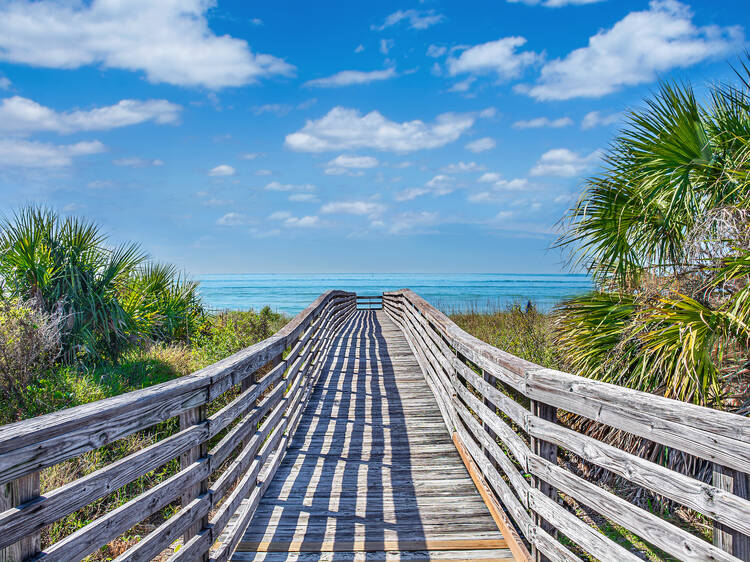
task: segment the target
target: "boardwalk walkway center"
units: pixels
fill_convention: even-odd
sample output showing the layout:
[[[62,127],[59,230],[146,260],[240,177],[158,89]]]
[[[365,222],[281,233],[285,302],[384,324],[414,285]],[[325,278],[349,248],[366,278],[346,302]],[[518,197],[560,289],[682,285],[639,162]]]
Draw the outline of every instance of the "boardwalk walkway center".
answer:
[[[81,560],[168,505],[180,506],[173,515],[129,547],[116,560],[306,561],[437,560],[572,560],[639,561],[640,557],[588,524],[592,514],[603,517],[677,560],[750,560],[750,419],[546,369],[499,350],[470,336],[412,291],[407,289],[370,297],[332,290],[322,295],[274,336],[193,374],[146,389],[0,427],[0,560]],[[712,467],[713,482],[705,483],[558,424],[563,413],[572,413],[683,452]],[[179,419],[179,430],[143,449],[57,489],[40,493],[40,471],[171,419]],[[635,506],[600,484],[579,477],[566,458],[598,467],[700,514],[712,530],[712,542],[694,535],[652,511]],[[175,459],[179,459],[180,471],[113,510],[102,514],[70,535],[42,549],[40,535],[43,528]],[[580,514],[567,508],[565,499],[578,501]]]

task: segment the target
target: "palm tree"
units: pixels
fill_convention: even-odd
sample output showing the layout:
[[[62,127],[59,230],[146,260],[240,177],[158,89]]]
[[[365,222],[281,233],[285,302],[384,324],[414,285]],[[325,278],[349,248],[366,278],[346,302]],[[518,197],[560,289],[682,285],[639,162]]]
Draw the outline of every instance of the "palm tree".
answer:
[[[146,259],[144,252],[135,244],[107,245],[108,239],[94,223],[80,218],[62,217],[46,207],[28,206],[0,222],[0,276],[2,280],[3,296],[33,301],[36,306],[47,312],[61,311],[66,321],[64,329],[65,354],[68,361],[80,354],[90,358],[100,355],[113,356],[126,344],[128,335],[134,327],[133,319],[123,307],[120,296],[132,274]]]
[[[740,408],[735,375],[744,369],[750,329],[750,72],[744,62],[737,73],[739,84],[712,85],[708,102],[700,104],[690,84],[663,84],[642,110],[630,112],[624,127],[605,154],[603,172],[587,180],[581,198],[563,218],[564,233],[557,243],[569,251],[572,263],[586,268],[595,280],[597,291],[561,305],[557,328],[558,340],[572,367],[579,374],[703,405]]]

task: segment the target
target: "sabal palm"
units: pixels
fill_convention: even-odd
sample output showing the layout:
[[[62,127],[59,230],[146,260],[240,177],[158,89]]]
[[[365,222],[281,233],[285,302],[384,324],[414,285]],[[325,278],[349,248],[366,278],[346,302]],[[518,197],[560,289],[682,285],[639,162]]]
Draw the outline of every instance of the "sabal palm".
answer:
[[[725,85],[713,86],[709,103],[702,107],[689,85],[664,84],[643,110],[629,113],[625,129],[618,135],[604,159],[604,172],[588,180],[582,197],[563,219],[567,228],[559,243],[569,249],[574,263],[588,267],[600,291],[562,305],[558,327],[559,340],[578,373],[703,404],[721,404],[724,392],[720,373],[727,361],[727,352],[743,349],[750,332],[750,295],[744,287],[750,277],[750,250],[747,219],[750,206],[750,110],[746,67],[739,86]],[[727,216],[732,228],[725,228]]]
[[[123,345],[132,326],[132,319],[122,306],[119,296],[132,272],[145,260],[145,255],[136,244],[124,244],[112,247],[108,246],[106,237],[94,223],[82,219],[60,216],[48,209],[39,207],[27,207],[0,222],[0,273],[6,295],[34,299],[38,306],[46,310],[62,307],[66,318],[66,349],[69,358],[78,353],[94,356],[100,353],[113,354]]]

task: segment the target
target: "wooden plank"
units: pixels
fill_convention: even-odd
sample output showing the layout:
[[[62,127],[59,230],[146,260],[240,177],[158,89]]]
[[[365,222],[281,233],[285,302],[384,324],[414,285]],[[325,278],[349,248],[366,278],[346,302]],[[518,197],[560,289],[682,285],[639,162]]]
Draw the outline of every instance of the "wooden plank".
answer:
[[[32,473],[13,481],[0,485],[0,510],[4,511],[4,514],[17,512],[16,506],[32,501],[40,496],[40,484],[39,473]],[[22,532],[13,538],[4,540],[7,547],[0,550],[0,562],[17,562],[33,556],[41,550],[41,536],[38,529],[30,528],[22,528]]]
[[[457,433],[453,433],[453,439],[456,447],[485,503],[487,506],[495,522],[502,533],[505,541],[512,552],[516,560],[522,562],[531,560],[531,555],[502,508],[499,502],[492,492],[478,468],[471,458]]]
[[[715,522],[713,540],[715,545],[722,550],[745,562],[750,561],[750,537],[728,526]],[[737,497],[745,499],[750,498],[750,475],[715,464],[713,472],[713,484],[718,488],[726,491]],[[748,516],[750,519],[750,511]]]
[[[427,539],[407,539],[394,541],[388,540],[367,540],[349,541],[327,540],[322,543],[315,541],[244,541],[237,550],[241,552],[255,551],[262,552],[361,552],[411,550],[447,551],[454,550],[486,550],[508,548],[505,539]]]
[[[558,449],[556,444],[532,435],[530,441],[531,452],[552,465],[556,466]],[[530,407],[532,415],[551,424],[556,424],[557,418],[556,408],[535,400],[531,400]],[[558,491],[538,474],[532,474],[532,485],[554,502],[558,502]],[[532,516],[537,527],[542,529],[553,537],[557,536],[557,531],[553,521],[545,520],[539,512],[534,512]],[[545,562],[549,560],[543,553],[533,546],[532,552],[537,562]]]
[[[529,462],[531,472],[551,483],[563,492],[627,529],[648,542],[683,561],[701,562],[709,560],[736,562],[737,558],[701,539],[687,532],[611,493],[575,475],[539,456],[532,455]]]
[[[531,417],[529,421],[529,433],[543,438],[567,449],[585,460],[610,471],[638,485],[654,491],[726,525],[746,533],[750,532],[750,501],[739,497],[728,492],[668,469],[662,466],[559,425],[555,425],[540,419]]]

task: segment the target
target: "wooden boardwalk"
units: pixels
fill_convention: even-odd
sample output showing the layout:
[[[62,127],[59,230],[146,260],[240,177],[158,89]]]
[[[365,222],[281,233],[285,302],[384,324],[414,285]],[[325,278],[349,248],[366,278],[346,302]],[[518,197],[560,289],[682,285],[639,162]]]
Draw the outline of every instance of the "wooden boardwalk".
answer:
[[[237,561],[264,560],[507,560],[513,557],[454,446],[433,396],[401,330],[382,310],[358,310],[345,324],[337,336],[287,452],[231,560]]]

